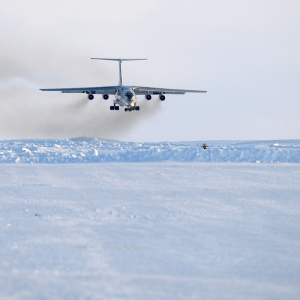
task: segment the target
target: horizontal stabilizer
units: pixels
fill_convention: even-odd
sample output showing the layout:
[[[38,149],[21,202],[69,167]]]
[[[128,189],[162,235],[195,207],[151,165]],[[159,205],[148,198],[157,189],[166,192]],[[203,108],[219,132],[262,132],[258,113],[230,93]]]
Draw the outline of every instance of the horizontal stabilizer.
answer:
[[[90,58],[93,59],[102,60],[117,61],[121,62],[124,61],[133,61],[144,60],[148,60],[144,58],[140,59],[126,59],[120,58],[116,59],[108,58]]]
[[[90,58],[92,59],[103,60],[114,61],[118,61],[119,63],[119,86],[122,86],[123,85],[122,68],[122,62],[125,61],[133,61],[148,60],[146,59],[126,59],[120,58],[116,59],[108,58]]]

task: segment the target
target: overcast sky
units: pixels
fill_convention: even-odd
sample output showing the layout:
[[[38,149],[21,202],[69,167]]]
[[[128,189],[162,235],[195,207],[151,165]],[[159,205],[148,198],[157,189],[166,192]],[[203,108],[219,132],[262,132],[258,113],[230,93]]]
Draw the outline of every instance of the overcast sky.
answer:
[[[133,141],[165,141],[239,139],[300,139],[300,58],[300,0],[253,0],[249,1],[231,0],[166,1],[150,0],[112,0],[108,1],[94,0],[79,1],[75,0],[27,1],[10,0],[0,2],[0,139],[31,138],[67,138],[79,136],[99,137]],[[157,87],[207,90],[208,94],[168,95],[163,103],[155,99],[147,103],[143,96],[139,98],[140,112],[109,111],[109,101],[103,101],[101,95],[96,96],[94,101],[88,101],[85,95],[40,92],[39,88],[77,87],[114,85],[118,83],[118,64],[114,62],[94,61],[90,57],[131,58],[148,58],[148,61],[123,63],[124,83]]]

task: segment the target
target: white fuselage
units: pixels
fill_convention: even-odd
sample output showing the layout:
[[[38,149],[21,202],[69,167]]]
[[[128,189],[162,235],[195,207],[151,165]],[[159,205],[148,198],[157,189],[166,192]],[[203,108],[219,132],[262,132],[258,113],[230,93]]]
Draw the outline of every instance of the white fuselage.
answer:
[[[123,107],[125,106],[129,108],[131,108],[135,107],[136,103],[136,95],[133,88],[131,87],[125,87],[125,86],[121,88],[116,95],[115,94],[116,99],[114,99],[114,103],[118,105]]]

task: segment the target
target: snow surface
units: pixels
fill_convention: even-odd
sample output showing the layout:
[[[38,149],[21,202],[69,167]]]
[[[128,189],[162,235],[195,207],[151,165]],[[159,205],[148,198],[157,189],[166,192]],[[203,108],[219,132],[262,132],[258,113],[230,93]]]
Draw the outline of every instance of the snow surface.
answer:
[[[207,142],[209,148],[205,150],[201,148],[202,143],[129,143],[95,140],[40,141],[2,141],[0,148],[0,246],[0,299],[300,299],[300,180],[299,141],[237,143],[233,142]],[[277,163],[235,163],[231,161],[267,162],[272,161]],[[219,161],[228,163],[204,163],[200,161]],[[278,163],[282,161],[294,163]]]
[[[284,162],[293,163],[300,163],[300,140],[247,142],[205,142],[209,147],[205,150],[202,148],[203,142],[175,142],[145,143],[110,141],[106,141],[95,139],[83,139],[63,140],[32,140],[0,141],[0,163],[73,163],[116,162],[143,162],[174,161],[189,162],[193,161],[204,162],[241,162],[264,163],[280,163]]]

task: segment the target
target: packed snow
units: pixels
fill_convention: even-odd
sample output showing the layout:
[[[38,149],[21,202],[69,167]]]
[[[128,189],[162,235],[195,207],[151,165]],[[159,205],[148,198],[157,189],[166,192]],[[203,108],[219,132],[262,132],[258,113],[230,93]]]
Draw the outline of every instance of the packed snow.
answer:
[[[110,162],[152,162],[169,161],[192,162],[240,162],[263,163],[300,163],[300,140],[277,141],[235,142],[175,142],[143,143],[131,142],[109,141],[94,139],[81,138],[70,140],[28,140],[6,141],[0,142],[0,163],[87,163]],[[207,149],[203,149],[203,144],[207,144]]]
[[[0,141],[0,278],[0,299],[227,299],[300,299],[300,187],[300,141],[228,142],[206,142],[208,149],[201,148],[204,142],[160,143],[135,143],[89,139],[70,140]]]

